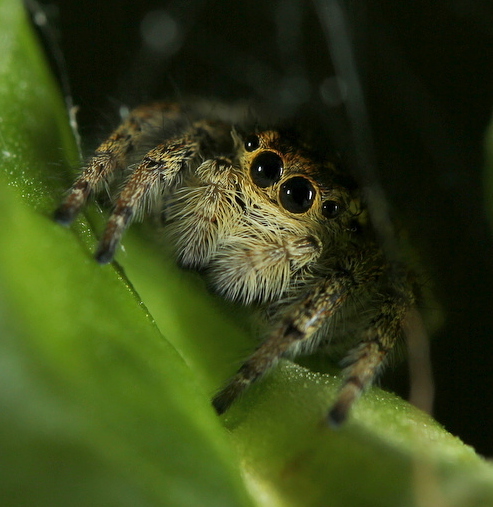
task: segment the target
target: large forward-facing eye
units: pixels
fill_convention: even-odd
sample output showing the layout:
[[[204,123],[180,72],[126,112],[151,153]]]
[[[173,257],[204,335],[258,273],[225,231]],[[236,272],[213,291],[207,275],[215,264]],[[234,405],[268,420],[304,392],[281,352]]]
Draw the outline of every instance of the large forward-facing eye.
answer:
[[[283,170],[283,161],[279,155],[270,151],[264,151],[255,157],[251,165],[250,172],[252,180],[255,184],[262,188],[266,188],[275,184],[280,180]]]
[[[294,213],[304,213],[310,209],[314,201],[316,194],[316,192],[311,182],[306,177],[297,176],[289,179],[281,185],[279,198],[282,206],[288,211]]]

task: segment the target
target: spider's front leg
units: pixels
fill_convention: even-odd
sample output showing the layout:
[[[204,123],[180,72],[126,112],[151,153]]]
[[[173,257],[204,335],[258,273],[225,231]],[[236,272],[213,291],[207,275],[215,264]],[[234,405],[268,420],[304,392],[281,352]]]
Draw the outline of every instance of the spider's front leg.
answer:
[[[351,276],[341,272],[317,286],[299,303],[292,310],[270,336],[263,342],[243,365],[223,390],[218,393],[213,400],[213,405],[219,414],[224,413],[242,392],[274,366],[281,357],[293,350],[297,346],[308,342],[326,321],[333,316],[345,301],[354,286]]]
[[[332,426],[337,427],[344,423],[352,406],[366,388],[370,386],[387,359],[389,353],[394,347],[402,332],[403,323],[410,310],[414,307],[414,294],[409,286],[398,284],[401,286],[391,288],[383,297],[378,311],[364,332],[360,342],[348,355],[349,366],[345,367],[343,382],[337,398],[328,415],[329,422]]]

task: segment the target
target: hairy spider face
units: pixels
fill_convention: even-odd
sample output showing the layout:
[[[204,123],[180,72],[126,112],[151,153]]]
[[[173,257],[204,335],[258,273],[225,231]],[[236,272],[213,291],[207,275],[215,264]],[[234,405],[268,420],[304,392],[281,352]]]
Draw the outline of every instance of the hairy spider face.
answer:
[[[234,133],[235,151],[231,159],[219,158],[204,161],[170,193],[166,201],[165,213],[169,224],[166,233],[173,241],[179,261],[183,266],[206,269],[211,284],[215,290],[229,298],[247,303],[254,301],[263,303],[281,298],[295,279],[308,276],[310,269],[315,267],[318,260],[338,244],[351,215],[348,210],[350,196],[347,190],[331,181],[334,166],[316,163],[291,144],[287,145],[277,131],[265,131],[242,138]]]

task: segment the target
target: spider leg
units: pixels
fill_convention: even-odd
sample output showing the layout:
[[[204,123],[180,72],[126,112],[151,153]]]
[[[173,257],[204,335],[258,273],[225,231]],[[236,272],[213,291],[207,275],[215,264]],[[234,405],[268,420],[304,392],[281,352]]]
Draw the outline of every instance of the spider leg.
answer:
[[[207,155],[219,146],[223,148],[228,143],[232,142],[229,126],[219,122],[197,121],[184,134],[162,143],[148,152],[137,167],[130,175],[118,197],[95,255],[96,260],[102,264],[110,262],[113,258],[117,247],[125,230],[134,216],[141,211],[145,203],[154,197],[159,196],[162,189],[169,188],[178,182],[183,171],[190,170],[192,162],[199,160],[202,155]]]
[[[365,331],[361,341],[357,347],[350,352],[348,358],[351,364],[345,368],[343,382],[336,400],[328,414],[329,424],[334,427],[338,427],[344,423],[352,406],[366,388],[371,385],[402,332],[402,326],[404,319],[413,305],[414,299],[411,290],[404,290],[400,292],[390,292],[381,305],[379,311]]]
[[[341,276],[336,276],[315,287],[301,303],[297,304],[295,312],[284,319],[279,327],[263,342],[243,365],[226,386],[213,398],[213,406],[219,414],[224,413],[241,393],[275,365],[279,359],[295,346],[308,341],[324,323],[329,318],[339,309],[346,299],[353,286],[351,277],[341,274]]]
[[[327,320],[333,317],[348,298],[361,287],[380,280],[383,273],[389,274],[389,265],[378,264],[377,258],[368,255],[363,263],[363,257],[348,256],[342,269],[313,288],[305,299],[287,314],[279,327],[264,341],[244,364],[223,390],[218,393],[213,400],[213,405],[219,414],[224,413],[240,394],[265,373],[285,354],[296,350],[296,345],[309,344],[311,338],[317,339],[315,334]],[[340,426],[346,420],[352,406],[364,390],[372,383],[400,335],[403,321],[414,304],[414,295],[410,286],[401,278],[397,278],[382,290],[378,310],[364,332],[359,343],[349,355],[350,365],[345,369],[343,383],[336,400],[328,415],[328,421],[334,427]]]
[[[181,109],[176,104],[160,102],[141,106],[133,110],[121,124],[96,150],[93,157],[89,161],[87,165],[71,187],[65,199],[55,212],[54,216],[56,221],[63,225],[69,225],[75,218],[85,204],[91,194],[99,191],[104,183],[110,182],[116,172],[125,168],[132,153],[146,142],[150,134],[155,134],[163,125],[167,121],[175,122],[183,116]]]

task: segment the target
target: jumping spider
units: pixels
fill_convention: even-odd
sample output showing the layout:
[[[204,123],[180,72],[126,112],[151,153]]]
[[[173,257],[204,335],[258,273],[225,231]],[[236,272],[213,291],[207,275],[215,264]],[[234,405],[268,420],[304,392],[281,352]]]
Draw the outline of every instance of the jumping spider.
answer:
[[[371,384],[401,334],[404,320],[415,304],[416,295],[409,269],[388,261],[378,244],[360,191],[350,176],[305,143],[292,130],[255,128],[243,134],[221,111],[204,113],[201,107],[184,107],[171,103],[157,103],[136,108],[97,150],[71,188],[55,215],[58,222],[69,225],[84,206],[89,196],[128,172],[97,250],[96,259],[103,264],[112,260],[123,233],[133,219],[155,206],[165,215],[165,233],[181,266],[203,270],[213,289],[226,298],[245,304],[255,303],[263,309],[271,331],[225,387],[214,397],[213,404],[218,413],[223,413],[249,385],[271,369],[281,357],[340,343],[348,350],[343,382],[337,398],[328,415],[329,422],[336,426],[345,421],[351,407],[365,388]],[[157,135],[159,144],[136,158]]]

